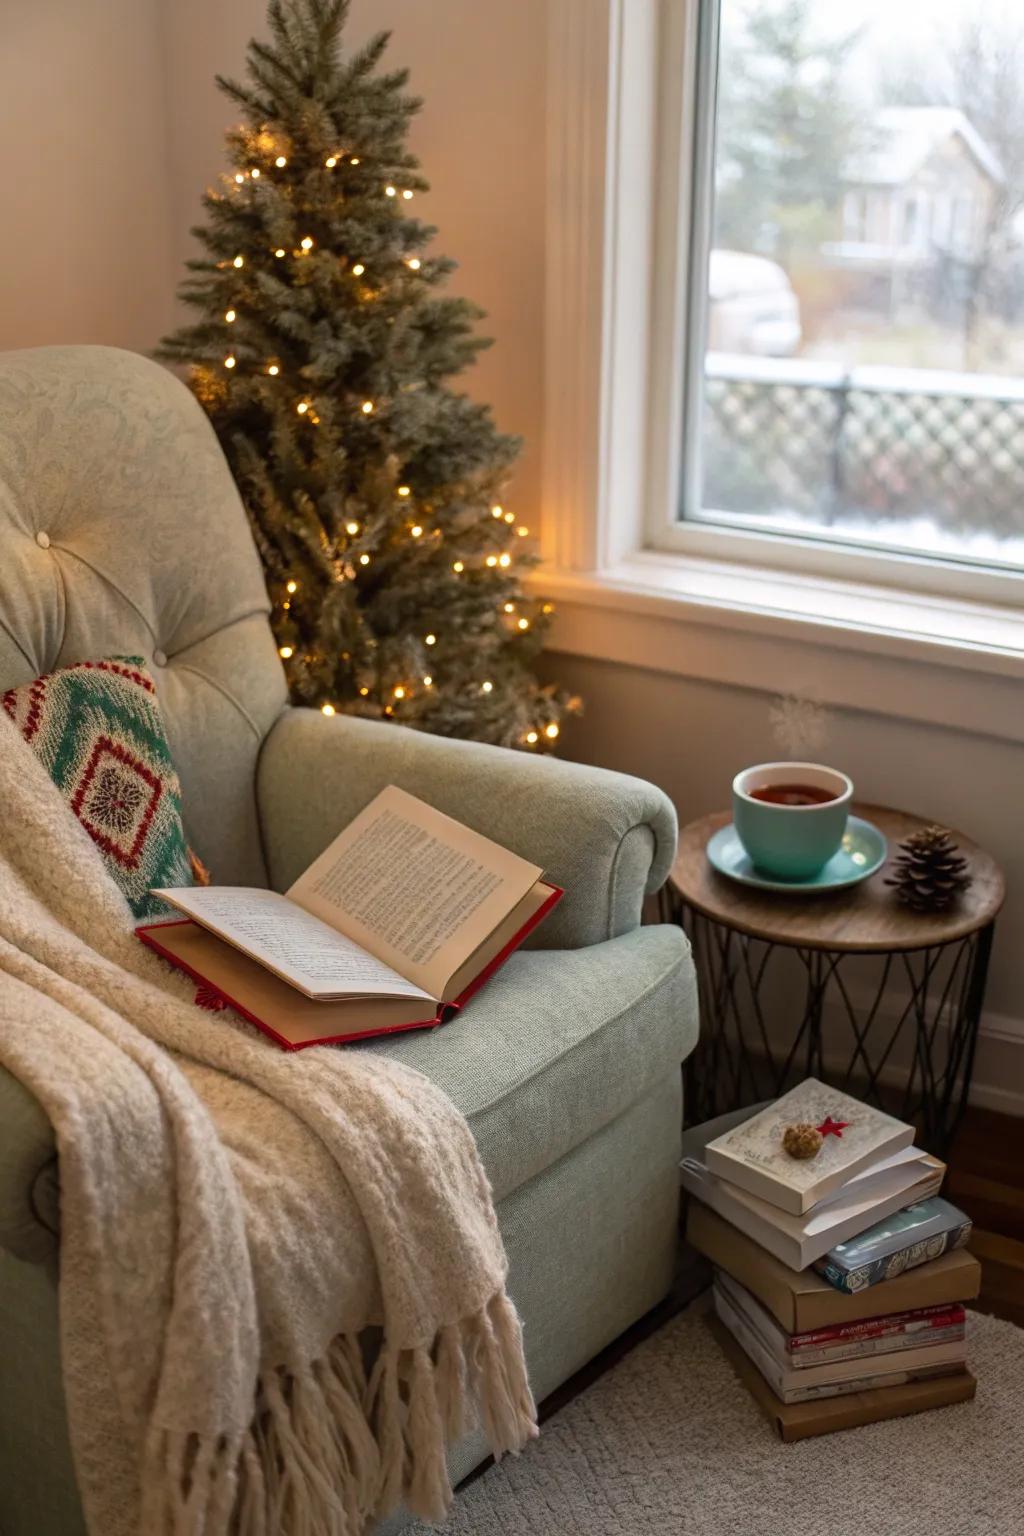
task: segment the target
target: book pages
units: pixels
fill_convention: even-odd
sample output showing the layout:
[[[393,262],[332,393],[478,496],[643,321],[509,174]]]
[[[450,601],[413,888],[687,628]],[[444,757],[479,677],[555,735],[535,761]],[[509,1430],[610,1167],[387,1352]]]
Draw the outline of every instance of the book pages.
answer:
[[[281,894],[245,887],[211,886],[157,891],[159,896],[311,997],[363,996],[368,997],[426,998],[430,995],[360,946]]]
[[[542,870],[392,785],[380,793],[330,845],[287,892],[289,900],[356,941],[378,959],[436,998],[441,998],[451,977],[476,951],[536,883]]]

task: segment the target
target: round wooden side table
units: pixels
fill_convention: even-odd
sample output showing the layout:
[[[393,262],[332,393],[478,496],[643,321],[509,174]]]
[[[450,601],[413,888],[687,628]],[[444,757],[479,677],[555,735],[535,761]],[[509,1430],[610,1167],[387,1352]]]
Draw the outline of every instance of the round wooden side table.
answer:
[[[661,919],[680,923],[692,942],[702,1005],[700,1042],[686,1064],[686,1121],[694,1125],[742,1105],[777,1096],[805,1076],[817,1077],[917,1123],[924,1147],[941,1155],[947,1149],[966,1104],[996,918],[1004,897],[1004,876],[994,859],[961,833],[953,834],[970,863],[973,884],[948,912],[924,916],[898,904],[884,882],[902,838],[927,823],[904,812],[869,804],[851,808],[883,831],[889,850],[885,865],[866,882],[843,891],[810,896],[757,890],[730,880],[713,869],[705,854],[709,837],[731,819],[728,811],[707,816],[682,829],[676,861],[661,897]]]

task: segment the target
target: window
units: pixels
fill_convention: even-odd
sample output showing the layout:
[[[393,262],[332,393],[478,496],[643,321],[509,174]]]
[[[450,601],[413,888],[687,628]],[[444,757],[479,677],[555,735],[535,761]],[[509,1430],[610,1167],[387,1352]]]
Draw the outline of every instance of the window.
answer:
[[[973,0],[701,0],[675,85],[681,112],[692,111],[691,131],[681,150],[683,198],[670,209],[686,266],[677,330],[679,389],[654,389],[673,403],[679,490],[669,519],[658,518],[651,541],[661,548],[712,549],[715,534],[757,535],[759,548],[858,549],[1019,572],[1024,566],[1024,96],[1007,86],[1024,66],[1024,6],[981,7]]]

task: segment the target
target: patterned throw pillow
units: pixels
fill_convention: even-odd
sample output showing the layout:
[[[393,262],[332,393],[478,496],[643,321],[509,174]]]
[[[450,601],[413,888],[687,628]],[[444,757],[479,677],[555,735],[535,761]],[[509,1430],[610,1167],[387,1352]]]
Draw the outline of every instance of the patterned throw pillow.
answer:
[[[181,820],[181,794],[152,681],[141,658],[128,656],[81,662],[4,693],[0,702],[46,769],[74,813],[102,853],[108,872],[120,887],[137,919],[166,915],[169,908],[148,894],[150,886],[192,886],[194,876]]]

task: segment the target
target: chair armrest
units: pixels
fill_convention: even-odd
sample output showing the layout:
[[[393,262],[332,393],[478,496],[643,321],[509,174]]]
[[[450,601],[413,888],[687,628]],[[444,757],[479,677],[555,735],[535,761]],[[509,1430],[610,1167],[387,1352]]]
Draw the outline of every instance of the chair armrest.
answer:
[[[38,1263],[56,1257],[59,1229],[59,1194],[56,1147],[51,1123],[36,1099],[19,1082],[0,1066],[0,1246],[20,1259]]]
[[[662,885],[674,857],[677,827],[674,807],[664,794],[645,781],[592,767],[475,743],[446,739],[391,724],[290,708],[276,721],[263,746],[257,772],[257,801],[271,885],[285,890],[335,836],[385,787],[393,783],[544,868],[546,877],[565,889],[565,897],[536,932],[536,943],[545,948],[574,948],[601,942],[639,926],[644,895]]]

